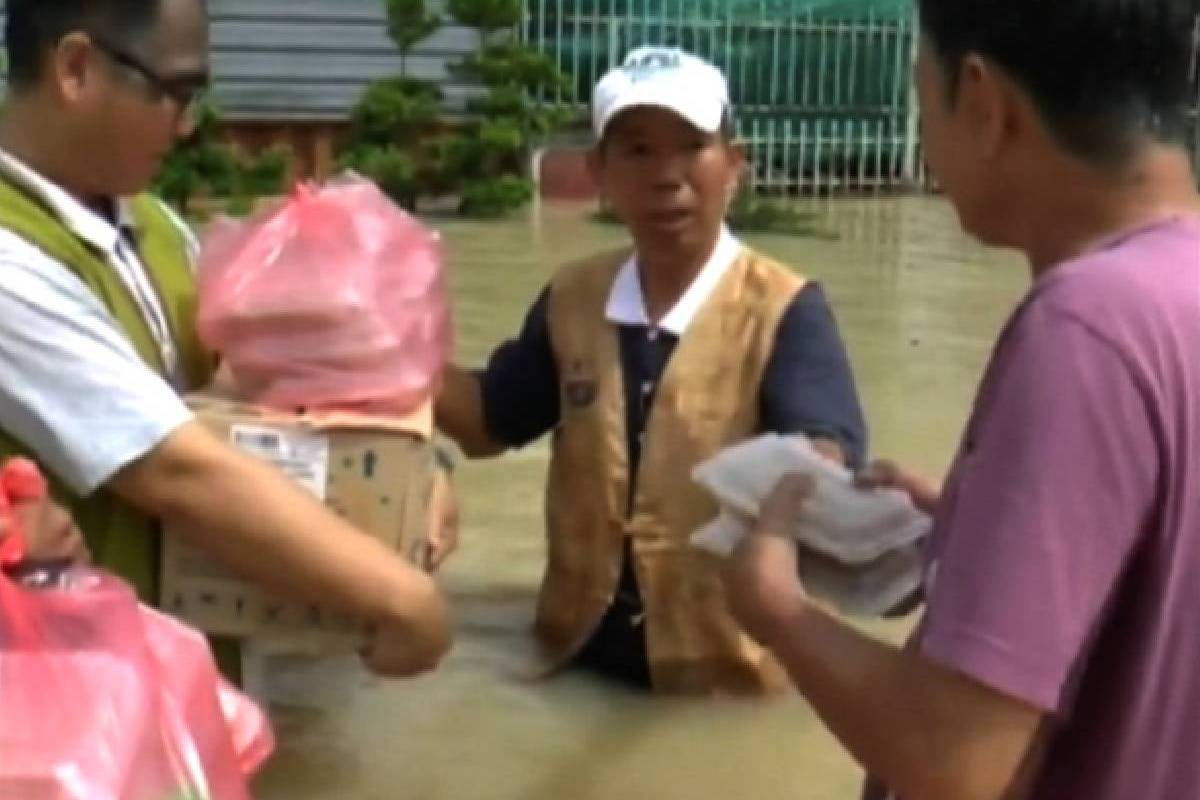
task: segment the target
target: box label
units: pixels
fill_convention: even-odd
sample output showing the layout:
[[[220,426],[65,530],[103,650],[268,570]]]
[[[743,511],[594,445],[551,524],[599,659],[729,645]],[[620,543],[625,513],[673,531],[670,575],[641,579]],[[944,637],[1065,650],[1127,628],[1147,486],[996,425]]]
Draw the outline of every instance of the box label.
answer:
[[[290,478],[302,486],[322,502],[326,500],[330,446],[328,437],[320,434],[255,425],[235,424],[230,427],[230,443],[240,450],[270,463]]]

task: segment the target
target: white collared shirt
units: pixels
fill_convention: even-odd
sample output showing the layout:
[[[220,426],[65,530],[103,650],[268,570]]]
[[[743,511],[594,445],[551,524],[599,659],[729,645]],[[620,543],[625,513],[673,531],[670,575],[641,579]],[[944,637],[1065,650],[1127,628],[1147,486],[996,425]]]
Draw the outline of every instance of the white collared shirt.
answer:
[[[14,232],[0,227],[0,428],[21,440],[44,465],[81,496],[92,493],[126,465],[145,455],[192,416],[170,385],[143,362],[119,324],[89,287],[69,268]],[[122,277],[156,335],[168,332],[161,346],[169,364],[177,362],[161,302],[140,261],[118,228],[9,155],[0,153],[0,171],[44,202],[76,235],[106,255],[106,262]]]
[[[116,272],[135,301],[155,340],[168,373],[177,377],[180,367],[177,349],[158,293],[131,241],[134,223],[128,202],[122,198],[116,202],[117,225],[85,206],[60,187],[47,180],[12,155],[0,150],[0,173],[10,180],[19,184],[42,201],[75,235],[104,255],[106,263]],[[183,233],[194,260],[197,248],[193,237],[187,227],[167,208],[169,216]]]
[[[741,253],[742,243],[723,225],[713,253],[673,308],[668,311],[656,325],[651,323],[646,307],[636,254],[623,265],[614,281],[606,307],[606,320],[618,325],[647,327],[651,333],[661,330],[681,337],[697,314],[713,293],[726,273]]]

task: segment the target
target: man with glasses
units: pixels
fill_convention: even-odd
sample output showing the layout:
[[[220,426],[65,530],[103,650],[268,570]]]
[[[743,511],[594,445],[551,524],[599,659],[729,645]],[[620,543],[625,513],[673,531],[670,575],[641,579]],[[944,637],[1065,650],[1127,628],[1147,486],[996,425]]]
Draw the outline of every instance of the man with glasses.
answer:
[[[281,591],[313,598],[376,623],[364,656],[369,666],[384,674],[408,675],[431,668],[449,645],[445,603],[433,582],[379,543],[349,526],[282,477],[212,438],[193,419],[178,394],[207,384],[215,364],[195,332],[194,241],[180,219],[144,192],[169,150],[194,129],[195,110],[209,80],[207,18],[202,0],[9,0],[6,39],[11,89],[0,120],[0,456],[31,455],[52,473],[57,495],[70,505],[97,562],[132,581],[144,601],[157,602],[158,521],[171,520],[175,529],[196,531],[192,542],[237,571]]]

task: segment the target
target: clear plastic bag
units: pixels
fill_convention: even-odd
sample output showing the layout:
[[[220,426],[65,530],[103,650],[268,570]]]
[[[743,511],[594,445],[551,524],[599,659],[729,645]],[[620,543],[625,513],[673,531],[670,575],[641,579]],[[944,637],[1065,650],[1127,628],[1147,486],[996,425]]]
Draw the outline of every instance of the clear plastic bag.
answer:
[[[812,477],[816,489],[793,527],[792,535],[800,549],[800,577],[807,591],[848,614],[870,617],[893,613],[919,594],[922,582],[924,544],[932,529],[932,519],[914,507],[905,493],[894,490],[863,491],[854,487],[851,472],[821,456],[804,437],[769,434],[729,448],[694,469],[692,478],[716,499],[721,509],[718,517],[692,534],[692,546],[720,557],[728,557],[747,534],[763,502],[783,477],[794,472]]]
[[[249,797],[247,778],[269,757],[275,742],[262,711],[220,678],[204,637],[170,618],[139,605],[132,590],[118,579],[87,567],[25,565],[0,572],[0,797],[35,800],[238,800]],[[4,539],[17,536],[10,518]]]
[[[796,523],[794,538],[801,544],[829,558],[848,565],[868,565],[890,551],[908,547],[926,538],[932,530],[932,519],[915,508],[905,493],[895,490],[862,491],[854,487],[851,472],[821,456],[805,437],[770,434],[730,447],[694,469],[692,478],[712,495],[720,505],[743,517],[756,518],[761,504],[784,476],[793,473],[808,475],[815,481],[815,491]],[[697,543],[725,556],[738,544],[729,527],[705,528],[706,535]]]
[[[208,230],[200,257],[198,327],[204,342],[227,360],[243,394],[256,401],[280,408],[336,408],[401,414],[413,411],[432,396],[451,349],[451,320],[438,238],[382,195],[375,185],[351,173],[321,187],[301,186],[282,204],[246,221],[218,220]]]

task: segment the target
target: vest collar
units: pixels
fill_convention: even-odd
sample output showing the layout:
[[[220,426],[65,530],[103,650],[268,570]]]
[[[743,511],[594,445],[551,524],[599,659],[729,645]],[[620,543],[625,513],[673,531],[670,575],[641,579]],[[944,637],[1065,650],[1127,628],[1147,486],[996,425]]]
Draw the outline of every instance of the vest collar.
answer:
[[[722,278],[739,256],[742,246],[739,240],[724,225],[712,255],[674,307],[660,320],[658,328],[676,336],[682,336],[700,310],[715,290]],[[609,322],[619,325],[650,327],[635,253],[621,268],[614,280],[606,308],[606,317]]]
[[[116,204],[117,225],[85,206],[63,189],[45,178],[11,154],[0,148],[0,174],[19,185],[41,202],[78,237],[102,253],[115,257],[122,231],[136,229],[131,207],[127,200],[119,199]]]

